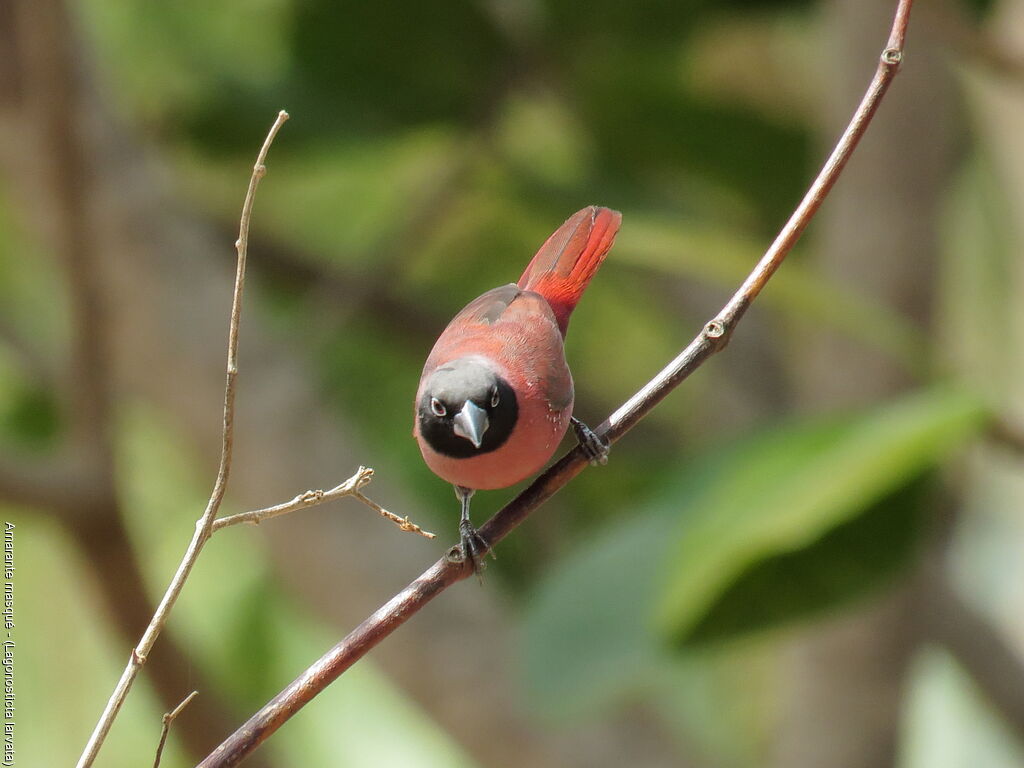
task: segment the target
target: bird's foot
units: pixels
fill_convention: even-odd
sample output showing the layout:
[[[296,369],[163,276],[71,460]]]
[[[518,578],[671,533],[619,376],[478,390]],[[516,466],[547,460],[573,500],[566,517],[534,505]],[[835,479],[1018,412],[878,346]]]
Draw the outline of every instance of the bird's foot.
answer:
[[[570,421],[577,437],[578,441],[592,466],[607,465],[611,445],[576,417],[571,417]]]
[[[490,549],[489,543],[484,539],[470,522],[466,520],[461,522],[459,526],[460,534],[460,543],[457,548],[460,554],[462,562],[469,561],[475,574],[480,577],[486,565],[483,558],[490,551],[491,556],[496,559],[495,555]]]

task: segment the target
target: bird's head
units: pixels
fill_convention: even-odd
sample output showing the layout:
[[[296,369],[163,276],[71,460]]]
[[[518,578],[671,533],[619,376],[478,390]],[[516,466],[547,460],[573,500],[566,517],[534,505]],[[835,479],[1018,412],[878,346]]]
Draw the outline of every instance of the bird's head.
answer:
[[[467,458],[493,451],[506,442],[515,427],[518,415],[518,405],[514,390],[486,359],[478,357],[465,357],[450,362],[434,370],[425,382],[417,406],[417,417],[420,434],[436,452],[455,458]]]

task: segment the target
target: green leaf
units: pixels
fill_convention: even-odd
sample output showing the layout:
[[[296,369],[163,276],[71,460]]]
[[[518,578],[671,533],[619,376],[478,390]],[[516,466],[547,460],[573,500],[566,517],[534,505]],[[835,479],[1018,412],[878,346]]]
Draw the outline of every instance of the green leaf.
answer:
[[[667,663],[672,661],[649,627],[670,538],[664,533],[672,528],[671,506],[658,503],[614,523],[589,541],[585,541],[545,577],[528,601],[523,624],[523,678],[533,711],[550,716],[575,717],[600,709],[628,692],[639,690],[664,678]],[[720,482],[723,464],[716,456],[696,462],[671,488],[678,499],[701,494],[706,485]]]
[[[528,607],[524,625],[524,679],[532,709],[544,715],[579,716],[605,706],[626,691],[641,687],[657,669],[659,651],[647,625],[660,566],[667,551],[659,534],[666,525],[661,516],[649,516],[640,521],[628,521],[613,528],[564,563],[546,579]]]
[[[680,645],[702,636],[722,637],[727,627],[749,629],[756,625],[755,616],[726,619],[717,603],[726,594],[732,602],[737,595],[728,591],[739,581],[749,584],[761,582],[748,576],[751,568],[772,558],[791,554],[789,565],[801,566],[800,594],[810,594],[820,583],[821,569],[809,569],[809,561],[795,554],[905,486],[978,431],[987,413],[975,397],[952,389],[936,388],[859,414],[809,423],[772,432],[747,442],[733,456],[729,470],[719,474],[719,482],[707,485],[703,493],[688,497],[669,552],[669,565],[655,619],[661,632]],[[763,567],[778,574],[779,561]],[[764,617],[778,622],[782,612]],[[870,542],[860,542],[860,549],[870,549]],[[828,560],[820,563],[828,571]]]
[[[922,528],[924,503],[929,497],[931,473],[927,473],[874,504],[865,512],[830,530],[805,548],[772,556],[751,565],[731,583],[692,629],[686,641],[690,645],[704,645],[771,628],[832,610],[886,584],[908,564]]]
[[[1007,354],[1007,349],[1019,349],[1024,341],[1020,331],[1018,289],[1015,276],[1019,268],[1020,250],[1015,219],[1003,186],[1000,160],[980,152],[967,161],[949,192],[940,226],[938,241],[941,245],[940,279],[936,296],[937,346],[942,349],[943,358],[958,377],[995,402],[1003,402],[1015,396],[1019,385],[1019,355]],[[965,78],[969,98],[977,98],[982,87],[974,78]],[[962,258],[965,253],[973,254],[970,259]]]
[[[46,389],[27,381],[14,381],[8,386],[7,376],[2,376],[0,382],[0,393],[9,397],[7,402],[0,401],[0,433],[18,448],[34,452],[40,452],[52,448],[56,443],[61,427],[61,421],[58,405],[52,393]]]
[[[336,263],[360,270],[379,268],[380,250],[387,250],[397,227],[424,196],[433,193],[452,163],[459,162],[456,135],[442,128],[434,127],[391,133],[385,137],[303,145],[300,149],[283,142],[270,161],[274,182],[260,187],[259,220],[253,225],[285,243],[300,244],[313,265]],[[237,217],[239,162],[232,159],[225,161],[210,155],[196,155],[183,158],[184,185],[190,194],[229,221]]]

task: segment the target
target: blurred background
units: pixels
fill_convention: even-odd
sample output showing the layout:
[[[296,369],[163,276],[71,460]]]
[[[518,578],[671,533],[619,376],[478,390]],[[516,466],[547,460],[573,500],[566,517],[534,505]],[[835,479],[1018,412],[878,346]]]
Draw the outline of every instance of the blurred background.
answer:
[[[574,317],[567,342],[581,419],[596,425],[681,349],[735,288],[793,209],[869,83],[890,27],[895,0],[659,0],[652,2],[545,0],[143,2],[13,0],[0,6],[0,505],[16,527],[17,753],[25,767],[73,764],[190,537],[215,476],[237,220],[254,156],[278,108],[292,114],[271,151],[255,208],[241,341],[235,464],[224,512],[258,508],[343,481],[362,463],[377,469],[370,497],[440,535],[434,542],[401,533],[352,500],[217,534],[206,549],[97,763],[132,767],[152,761],[163,714],[195,687],[201,694],[174,726],[163,765],[189,766],[456,540],[457,504],[449,487],[425,469],[409,431],[419,369],[437,333],[470,298],[517,277],[539,244],[573,211],[595,202],[624,212],[619,240]],[[1024,301],[1024,1],[932,0],[914,9],[902,72],[833,195],[721,356],[715,357],[614,448],[609,466],[585,472],[500,546],[482,586],[470,580],[450,589],[313,702],[245,764],[256,766],[399,766],[1004,767],[1024,765]],[[477,494],[473,517],[481,523],[517,490]]]

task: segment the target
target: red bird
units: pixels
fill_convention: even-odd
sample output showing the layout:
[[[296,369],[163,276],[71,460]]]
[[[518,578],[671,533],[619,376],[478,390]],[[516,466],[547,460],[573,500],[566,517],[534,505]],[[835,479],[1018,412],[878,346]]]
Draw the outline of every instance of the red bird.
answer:
[[[552,456],[571,422],[592,459],[603,462],[608,449],[585,425],[573,418],[574,386],[565,357],[563,342],[570,315],[612,245],[621,222],[620,212],[591,206],[576,213],[551,235],[530,262],[518,283],[494,288],[468,304],[442,332],[425,363],[416,398],[414,433],[427,466],[436,474],[453,485],[463,508],[459,529],[463,558],[469,558],[475,570],[480,570],[479,553],[488,549],[469,519],[469,502],[474,490],[504,488],[538,472]]]

